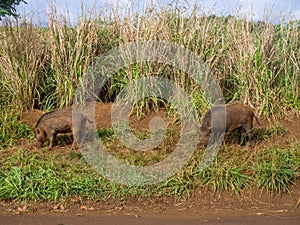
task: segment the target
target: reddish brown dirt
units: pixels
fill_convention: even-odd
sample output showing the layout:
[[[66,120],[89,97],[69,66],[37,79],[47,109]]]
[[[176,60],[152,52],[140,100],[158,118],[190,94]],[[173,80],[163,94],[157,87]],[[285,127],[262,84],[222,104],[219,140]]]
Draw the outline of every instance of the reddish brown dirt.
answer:
[[[72,224],[74,225],[85,224],[156,224],[160,225],[169,224],[179,225],[194,224],[250,224],[282,225],[280,224],[298,225],[300,221],[300,208],[296,207],[297,196],[300,196],[300,190],[293,186],[291,195],[275,196],[264,195],[260,193],[242,193],[240,197],[233,194],[225,193],[221,196],[217,196],[211,193],[200,191],[190,198],[177,201],[169,197],[148,199],[138,198],[127,199],[121,202],[116,202],[112,200],[105,202],[88,202],[80,203],[76,201],[72,203],[62,203],[61,205],[52,203],[38,203],[34,202],[25,204],[19,203],[10,203],[4,202],[0,203],[0,224],[28,224],[32,225],[37,224],[42,224],[46,225],[55,224]],[[300,185],[299,180],[297,186]]]
[[[142,199],[129,199],[123,202],[118,202],[110,201],[103,203],[88,202],[83,206],[78,203],[61,208],[56,205],[49,203],[35,203],[18,205],[11,203],[4,203],[0,204],[0,224],[10,225],[24,224],[37,225],[41,224],[48,225],[71,224],[75,225],[84,224],[103,224],[107,225],[112,224],[155,224],[159,225],[172,224],[176,225],[197,224],[231,224],[238,225],[242,224],[253,225],[251,224],[278,225],[286,224],[293,225],[298,225],[300,221],[300,209],[295,206],[295,198],[294,194],[300,194],[299,190],[293,190],[294,195],[277,197],[248,195],[245,193],[238,198],[234,195],[226,194],[219,198],[209,193],[198,193],[188,200],[184,200],[176,202],[171,198],[154,199],[150,200]]]
[[[0,224],[11,225],[67,225],[68,224],[77,225],[91,224],[96,225],[114,225],[118,224],[135,225],[170,225],[168,224],[177,225],[195,225],[199,224],[214,225],[251,225],[255,224],[272,225],[280,225],[284,224],[289,225],[299,225],[300,221],[300,217],[289,216],[259,215],[237,215],[229,214],[225,216],[202,216],[201,214],[191,216],[181,215],[134,215],[87,215],[51,214],[41,214],[37,215],[21,215],[17,216],[7,215],[0,217]]]
[[[261,127],[255,123],[254,125],[259,128],[263,128],[274,125],[278,124],[285,128],[295,137],[300,138],[300,117],[292,116],[285,119],[286,120],[268,122],[260,119]],[[95,106],[95,120],[97,128],[107,128],[111,127],[111,109],[113,105],[112,103],[105,104],[103,103],[97,103]],[[143,117],[138,121],[134,115],[130,115],[130,121],[131,125],[135,128],[141,129],[148,128],[149,123],[152,118],[157,116],[163,118],[165,114],[165,110],[161,109],[157,112],[152,112],[146,116]],[[44,114],[44,112],[40,110],[30,110],[32,111],[22,113],[22,119],[23,123],[33,128],[40,116]],[[167,123],[169,122],[171,121],[167,121]]]
[[[293,187],[291,194],[285,194],[281,196],[271,196],[264,193],[252,191],[243,193],[239,196],[227,193],[217,196],[213,193],[199,191],[187,200],[176,201],[172,198],[146,199],[135,198],[131,199],[127,199],[121,202],[112,201],[104,202],[87,202],[81,203],[75,200],[73,203],[63,203],[64,207],[55,207],[55,203],[32,203],[17,205],[20,203],[10,203],[4,202],[0,203],[0,224],[42,224],[46,225],[51,224],[125,224],[156,224],[160,225],[165,224],[273,224],[300,224],[300,206],[296,203],[300,204],[300,179],[298,179],[296,187]],[[278,135],[272,141],[266,142],[259,142],[256,147],[279,143],[280,144],[294,140],[300,140],[300,117],[294,117],[277,123],[289,132],[283,136]],[[95,119],[97,128],[107,128],[111,126],[111,120],[110,115],[112,104],[107,104],[97,103],[95,109]],[[130,118],[131,126],[138,129],[143,129],[148,128],[149,122],[154,116],[163,117],[165,112],[160,110],[138,120],[133,117]],[[44,112],[37,110],[22,114],[22,119],[24,123],[33,128],[36,122]],[[64,147],[56,147],[55,152],[69,152],[69,146]],[[263,129],[272,125],[270,123],[261,120],[262,126],[254,125],[257,127]],[[26,147],[33,149],[32,143],[25,142]]]
[[[102,128],[102,129],[111,127],[111,109],[113,105],[112,103],[105,104],[103,103],[97,103],[95,106],[95,121],[97,128]],[[137,119],[135,115],[131,115],[130,118],[131,127],[139,129],[144,129],[148,128],[149,123],[153,117],[159,117],[163,118],[165,113],[166,112],[162,109],[157,112],[152,112],[148,115],[143,117],[139,120]],[[43,111],[39,110],[31,110],[31,111],[23,113],[22,118],[23,123],[27,125],[32,128],[33,128],[38,120],[44,113]]]

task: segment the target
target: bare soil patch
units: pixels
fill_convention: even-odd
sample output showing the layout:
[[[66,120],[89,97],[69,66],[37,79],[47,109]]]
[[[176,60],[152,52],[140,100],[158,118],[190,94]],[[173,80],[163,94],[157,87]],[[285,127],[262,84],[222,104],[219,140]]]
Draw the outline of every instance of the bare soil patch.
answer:
[[[112,124],[111,121],[111,111],[113,104],[114,103],[108,103],[106,104],[102,103],[99,103],[95,104],[95,119],[96,127],[101,129],[110,128]],[[165,112],[164,108],[157,111],[158,112],[154,111],[150,112],[148,115],[143,117],[139,120],[137,119],[135,115],[131,115],[129,119],[130,121],[131,126],[136,129],[147,129],[149,125],[149,122],[155,117],[157,117],[164,118]],[[22,114],[22,122],[32,128],[34,128],[36,123],[38,120],[45,112],[44,112],[40,110],[31,110]],[[170,122],[170,119],[165,122]]]

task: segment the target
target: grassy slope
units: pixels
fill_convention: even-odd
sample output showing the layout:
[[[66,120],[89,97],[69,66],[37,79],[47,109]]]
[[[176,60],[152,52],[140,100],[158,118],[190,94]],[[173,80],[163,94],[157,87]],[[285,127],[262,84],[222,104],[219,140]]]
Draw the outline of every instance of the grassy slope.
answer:
[[[103,200],[111,198],[118,199],[137,196],[150,197],[173,196],[177,198],[188,197],[201,188],[219,193],[229,190],[238,194],[246,190],[256,190],[256,188],[272,193],[280,193],[289,192],[291,187],[299,175],[300,161],[300,141],[296,141],[286,134],[277,135],[275,131],[263,136],[256,134],[257,145],[251,150],[246,146],[238,148],[235,143],[230,144],[230,140],[221,150],[216,160],[204,171],[199,172],[198,166],[203,154],[203,149],[199,148],[184,168],[168,179],[155,185],[136,187],[125,186],[112,182],[95,172],[84,160],[79,151],[70,152],[68,147],[55,149],[50,155],[47,146],[42,152],[31,149],[32,144],[27,144],[27,149],[18,147],[18,150],[9,149],[3,150],[1,156],[0,199],[14,199],[23,201],[36,200],[54,200],[77,198],[82,199]],[[144,153],[124,149],[123,146],[109,130],[101,130],[103,141],[109,150],[115,157],[124,162],[136,165],[147,165],[156,163],[168,156],[174,143],[166,141],[154,150]],[[284,144],[274,144],[274,138],[284,140]],[[176,130],[170,137],[173,141]]]

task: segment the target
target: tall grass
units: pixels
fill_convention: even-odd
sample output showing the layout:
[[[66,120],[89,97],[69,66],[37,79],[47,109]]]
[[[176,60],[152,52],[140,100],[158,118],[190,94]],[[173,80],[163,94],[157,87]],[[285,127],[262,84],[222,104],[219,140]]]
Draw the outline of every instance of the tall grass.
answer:
[[[299,27],[297,23],[275,25],[264,23],[255,23],[230,17],[202,16],[195,8],[188,13],[182,9],[170,6],[160,10],[150,8],[138,14],[134,13],[130,10],[126,10],[127,14],[121,17],[116,10],[110,16],[99,15],[99,19],[92,19],[86,15],[79,21],[77,25],[72,27],[65,18],[58,17],[54,11],[49,18],[49,26],[41,29],[26,21],[14,26],[9,23],[1,28],[1,53],[0,72],[3,89],[11,96],[2,96],[2,100],[9,97],[19,111],[36,107],[43,108],[68,106],[72,103],[75,89],[82,75],[90,65],[94,58],[122,44],[127,44],[133,41],[155,40],[174,43],[179,46],[183,46],[199,55],[208,66],[219,81],[227,101],[239,99],[257,107],[258,111],[267,117],[283,116],[286,111],[292,109],[296,114],[299,110]],[[154,64],[128,65],[123,72],[118,73],[107,83],[109,92],[114,94],[126,84],[139,77],[145,76],[162,75],[169,77],[191,92],[194,97],[200,92],[200,87],[188,81],[186,75],[176,68],[170,68],[166,65]]]
[[[282,117],[290,111],[299,115],[300,108],[299,93],[300,74],[299,69],[300,28],[297,22],[286,24],[275,25],[264,23],[255,23],[230,17],[203,16],[194,8],[187,11],[185,9],[168,6],[162,9],[149,8],[138,14],[131,10],[125,10],[125,15],[120,15],[119,10],[111,11],[110,15],[99,14],[97,18],[92,18],[88,15],[83,15],[75,26],[71,26],[67,19],[57,16],[55,9],[48,19],[48,26],[41,28],[31,23],[29,18],[16,25],[8,23],[0,28],[0,78],[1,82],[0,95],[1,106],[18,115],[23,111],[34,108],[45,109],[61,108],[72,104],[76,88],[83,75],[94,60],[115,47],[137,41],[153,40],[172,43],[190,50],[198,55],[209,68],[220,84],[226,101],[238,99],[256,107],[257,113],[266,118],[271,119]],[[181,86],[193,98],[197,108],[201,114],[209,107],[209,103],[201,87],[179,68],[155,62],[142,62],[131,65],[127,65],[111,77],[107,82],[99,95],[100,101],[113,101],[120,90],[140,77],[161,76],[171,79]],[[136,96],[132,95],[138,116],[152,108],[161,106],[161,100],[154,96],[137,101]]]
[[[47,97],[47,101],[55,103],[54,107],[70,106],[72,103],[76,88],[79,81],[86,68],[90,65],[92,57],[96,54],[97,50],[98,37],[96,27],[96,25],[92,26],[89,21],[85,20],[80,23],[77,27],[71,28],[65,20],[60,20],[54,16],[53,18],[50,18],[50,24],[47,31],[48,41],[47,46],[49,46],[49,52],[51,73],[49,74],[51,78],[45,86],[52,87],[53,91]]]
[[[11,22],[5,26],[1,27],[0,38],[1,42],[0,55],[1,55],[0,62],[1,95],[1,105],[5,107],[14,106],[9,109],[19,112],[25,109],[33,108],[40,94],[38,91],[40,85],[44,78],[43,74],[46,64],[48,56],[47,55],[47,50],[43,42],[44,42],[46,38],[42,29],[38,29],[31,23],[24,22],[15,28]]]
[[[16,144],[16,140],[27,137],[33,137],[31,128],[30,128],[21,122],[19,116],[14,115],[10,110],[4,109],[0,107],[1,108],[0,119],[1,123],[0,124],[0,149]]]

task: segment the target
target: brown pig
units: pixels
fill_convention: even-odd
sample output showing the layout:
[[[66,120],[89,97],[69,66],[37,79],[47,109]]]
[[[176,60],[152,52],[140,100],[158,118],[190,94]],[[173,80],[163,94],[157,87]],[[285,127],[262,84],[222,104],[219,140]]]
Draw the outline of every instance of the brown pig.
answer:
[[[82,136],[82,133],[84,130],[86,122],[85,116],[77,111],[73,112],[73,122],[72,119],[72,109],[64,109],[60,110],[57,110],[46,113],[39,118],[34,129],[34,134],[37,141],[37,148],[41,148],[43,143],[49,138],[50,143],[49,148],[52,149],[55,138],[57,134],[62,133],[73,133],[73,138],[72,149],[75,149],[75,136],[76,134],[79,140]]]
[[[213,107],[208,111],[207,111],[203,117],[202,122],[200,129],[200,143],[206,146],[209,140],[211,132],[213,132],[216,138],[220,138],[221,133],[230,132],[239,129],[240,133],[245,131],[249,139],[250,147],[252,144],[252,140],[253,134],[252,130],[253,126],[253,118],[255,118],[257,123],[259,124],[258,118],[255,115],[253,109],[246,105],[238,101],[229,104],[223,105],[218,105]],[[241,139],[240,146],[242,143]]]

